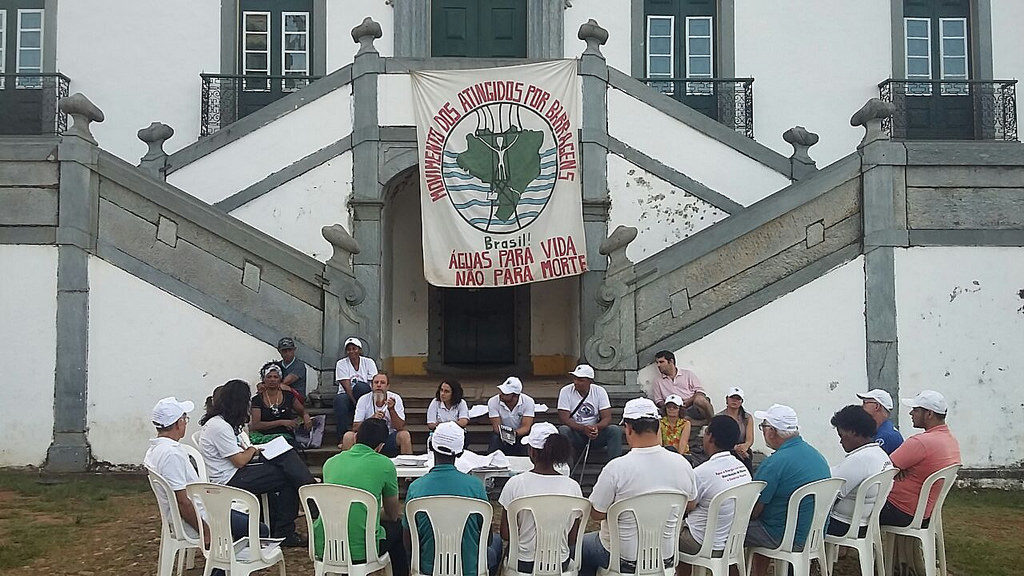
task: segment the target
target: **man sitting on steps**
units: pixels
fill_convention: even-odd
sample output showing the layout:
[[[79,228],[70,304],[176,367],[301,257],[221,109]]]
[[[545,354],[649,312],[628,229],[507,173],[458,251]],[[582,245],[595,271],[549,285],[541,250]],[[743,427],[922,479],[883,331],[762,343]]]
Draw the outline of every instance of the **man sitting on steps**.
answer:
[[[404,405],[401,396],[389,390],[389,380],[387,372],[382,371],[373,376],[372,387],[372,393],[362,396],[357,403],[354,418],[353,431],[346,432],[340,446],[343,450],[347,450],[357,442],[357,433],[362,422],[368,419],[375,418],[388,422],[389,434],[381,453],[391,457],[401,454],[412,454],[412,443],[410,434],[406,427]]]
[[[498,387],[500,394],[491,397],[487,404],[489,417],[492,427],[492,433],[488,453],[500,450],[507,455],[527,456],[526,447],[517,440],[528,435],[535,419],[535,404],[533,398],[522,393],[523,385],[519,378],[511,375]],[[502,426],[505,430],[506,438],[502,439]],[[510,439],[512,443],[505,442]],[[511,434],[514,438],[508,438]]]
[[[563,387],[559,392],[557,406],[560,424],[559,433],[569,439],[577,455],[585,451],[590,443],[605,447],[609,460],[622,455],[623,432],[620,427],[611,423],[611,406],[609,396],[604,388],[594,383],[594,369],[589,365],[581,364],[572,372],[573,382]]]

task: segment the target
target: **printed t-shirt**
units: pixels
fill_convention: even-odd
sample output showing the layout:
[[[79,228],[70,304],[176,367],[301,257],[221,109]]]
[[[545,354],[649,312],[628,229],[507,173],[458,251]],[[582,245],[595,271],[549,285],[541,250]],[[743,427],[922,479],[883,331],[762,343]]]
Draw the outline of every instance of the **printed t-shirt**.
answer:
[[[571,478],[560,474],[554,475],[543,475],[530,471],[509,478],[500,495],[498,501],[505,509],[514,500],[528,496],[543,495],[565,495],[582,497],[580,485]],[[534,561],[536,532],[536,526],[533,516],[524,510],[518,514],[519,536],[519,559],[523,561]],[[566,519],[564,530],[567,535],[576,519],[571,517]],[[569,556],[569,548],[563,545],[560,558],[564,562]],[[513,523],[515,519],[508,518],[508,523]]]
[[[713,455],[705,462],[694,469],[696,480],[696,507],[687,514],[686,521],[690,534],[697,543],[702,545],[704,541],[704,534],[707,527],[709,508],[713,498],[727,489],[750,482],[751,476],[745,465],[729,452],[725,451]],[[735,501],[730,499],[720,507],[716,527],[714,549],[723,549],[734,519]]]
[[[488,417],[493,418],[498,417],[502,425],[509,426],[514,430],[519,428],[522,424],[522,419],[524,416],[531,417],[535,417],[535,402],[530,396],[521,393],[515,406],[510,410],[500,399],[499,395],[492,396],[488,401],[487,405],[488,409]]]
[[[877,429],[874,439],[883,450],[889,455],[903,444],[904,440],[900,432],[896,430],[892,422],[886,419]]]
[[[558,396],[557,409],[572,412],[579,405],[579,409],[572,415],[572,419],[581,425],[593,425],[600,421],[600,410],[611,408],[608,394],[603,387],[592,383],[588,394],[582,404],[583,396],[578,392],[573,384],[568,384],[561,389]]]
[[[342,358],[336,363],[335,380],[339,382],[346,379],[362,381],[369,384],[378,372],[377,366],[373,360],[362,355],[359,359],[359,369],[354,368],[350,360],[347,356]],[[338,392],[343,393],[343,388]]]

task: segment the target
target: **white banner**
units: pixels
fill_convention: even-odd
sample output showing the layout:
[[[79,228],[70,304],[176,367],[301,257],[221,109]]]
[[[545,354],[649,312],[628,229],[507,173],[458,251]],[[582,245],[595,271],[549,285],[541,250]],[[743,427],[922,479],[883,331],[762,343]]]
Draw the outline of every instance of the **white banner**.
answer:
[[[429,284],[444,287],[480,287],[509,286],[582,274],[587,268],[582,212],[578,134],[580,97],[576,60],[552,62],[476,70],[413,72],[412,77],[419,147],[424,275]]]

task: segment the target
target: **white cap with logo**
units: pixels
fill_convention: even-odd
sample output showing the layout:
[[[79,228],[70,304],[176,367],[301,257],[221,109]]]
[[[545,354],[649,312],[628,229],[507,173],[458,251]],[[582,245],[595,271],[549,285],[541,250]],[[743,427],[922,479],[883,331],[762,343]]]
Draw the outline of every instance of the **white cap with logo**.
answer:
[[[916,395],[914,398],[902,398],[901,403],[906,406],[912,408],[923,408],[941,414],[946,414],[948,410],[948,405],[943,395],[937,391],[925,390]]]
[[[795,411],[789,406],[778,404],[773,404],[767,411],[754,411],[755,418],[765,421],[774,428],[781,431],[797,431],[799,427],[797,416]]]
[[[891,396],[887,391],[875,388],[877,389],[872,389],[865,393],[857,393],[856,395],[859,399],[875,401],[885,409],[891,411],[893,408],[893,401]]]
[[[738,387],[731,387],[726,394],[726,399],[733,396],[737,396],[744,400],[745,394],[742,388]]]
[[[509,376],[502,384],[496,387],[504,394],[521,394],[523,387],[521,380],[514,376]]]
[[[347,348],[348,345],[354,345],[362,350],[362,343],[358,338],[354,337],[350,337],[345,340],[343,348]]]
[[[569,374],[580,378],[587,378],[593,380],[595,376],[593,368],[589,365],[585,364],[579,364],[574,371]]]
[[[627,420],[648,419],[661,419],[660,411],[653,401],[647,398],[637,398],[628,401],[624,407],[622,420],[620,424]]]
[[[182,402],[177,401],[174,397],[168,397],[160,400],[154,407],[152,413],[152,422],[157,426],[161,428],[165,428],[172,425],[176,422],[184,415],[193,410],[194,406],[193,402],[187,400]]]
[[[681,396],[674,394],[667,396],[664,402],[665,405],[674,404],[680,407],[684,406],[684,401]]]
[[[532,447],[539,450],[544,448],[548,437],[558,433],[557,428],[552,424],[548,422],[541,422],[532,425],[529,434],[521,439],[521,443]]]
[[[454,422],[448,421],[438,425],[435,429],[429,440],[430,445],[433,450],[440,453],[454,456],[463,452],[465,443],[465,433],[464,429]]]

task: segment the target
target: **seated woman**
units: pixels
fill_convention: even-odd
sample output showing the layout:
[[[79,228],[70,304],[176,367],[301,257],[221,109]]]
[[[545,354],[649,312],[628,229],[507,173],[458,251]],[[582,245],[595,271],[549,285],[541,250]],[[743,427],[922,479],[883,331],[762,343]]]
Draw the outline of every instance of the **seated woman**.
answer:
[[[733,451],[734,455],[751,471],[752,465],[752,455],[750,450],[755,438],[753,418],[743,409],[744,391],[738,387],[733,387],[726,394],[726,408],[717,415],[727,415],[733,418],[739,426],[740,430],[738,442]]]
[[[874,439],[876,426],[872,417],[859,405],[848,405],[834,414],[830,422],[836,429],[842,447],[847,454],[841,462],[831,467],[832,478],[843,478],[845,482],[840,491],[832,509],[826,531],[828,535],[845,536],[853,522],[859,522],[859,537],[863,538],[866,534],[867,524],[874,506],[883,506],[885,502],[878,502],[877,487],[869,490],[864,501],[866,505],[860,518],[852,518],[856,502],[857,492],[862,482],[872,476],[892,467],[892,463],[889,457]]]
[[[312,430],[312,422],[297,394],[281,389],[282,370],[278,362],[268,362],[261,369],[262,386],[259,387],[259,393],[252,397],[249,429],[254,441],[265,442],[276,436],[284,436],[290,443],[295,444],[294,430],[297,425],[297,418],[301,418],[307,430]]]
[[[561,435],[553,424],[545,422],[532,425],[529,435],[521,441],[529,446],[529,456],[534,466],[530,471],[511,477],[505,485],[498,499],[500,504],[506,508],[515,499],[538,495],[565,495],[582,497],[581,487],[575,480],[556,471],[555,465],[568,463],[571,452],[569,441]],[[530,574],[533,570],[536,532],[535,520],[529,513],[524,511],[518,516],[519,536],[519,555],[518,572]],[[580,526],[581,519],[566,518],[567,542],[574,542]],[[501,520],[500,533],[503,540],[509,541],[509,519],[506,514]],[[563,550],[563,570],[567,570],[569,561],[569,547]]]
[[[426,418],[428,429],[433,430],[441,423],[450,421],[455,422],[461,427],[465,428],[469,422],[469,413],[467,404],[463,397],[463,390],[461,384],[456,379],[446,378],[440,383],[435,394],[435,398],[429,404]]]
[[[669,450],[683,454],[688,454],[691,425],[690,421],[681,417],[682,407],[684,403],[680,396],[674,394],[667,397],[664,404],[666,414],[660,425],[662,446]]]

